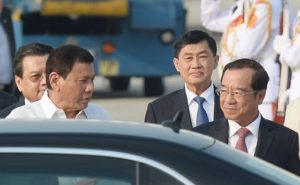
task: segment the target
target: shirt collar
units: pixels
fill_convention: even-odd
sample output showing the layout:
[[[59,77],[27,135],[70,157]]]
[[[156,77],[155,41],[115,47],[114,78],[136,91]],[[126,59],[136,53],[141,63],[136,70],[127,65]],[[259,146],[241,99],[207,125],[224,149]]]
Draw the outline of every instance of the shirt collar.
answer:
[[[209,87],[200,95],[201,97],[205,98],[206,102],[209,104],[213,104],[214,100],[214,87],[212,82]],[[187,98],[188,104],[190,105],[194,99],[194,98],[198,96],[199,95],[197,95],[193,92],[188,89],[186,83],[185,84],[185,90]]]
[[[258,133],[261,120],[261,115],[259,114],[255,120],[245,127],[251,132],[252,136],[253,134],[257,139],[258,137]],[[241,128],[242,128],[238,123],[232,120],[228,120],[229,126],[229,137],[231,137],[236,134],[237,131]]]
[[[50,118],[48,119],[54,118],[58,118],[58,116],[61,117],[66,117],[65,114],[63,110],[56,107],[56,106],[49,97],[48,90],[46,90],[41,99],[41,101],[42,107],[43,107],[47,108],[47,112],[46,110],[45,113],[46,118]]]
[[[49,97],[48,93],[48,89],[43,95],[41,99],[41,103],[43,108],[44,106],[47,110],[45,111],[46,115],[45,114],[46,118],[53,119],[60,119],[62,118],[67,119],[65,112],[61,109],[56,106]],[[86,116],[85,110],[81,110],[75,117],[75,119],[87,119],[87,114]]]
[[[24,97],[25,106],[26,105],[27,105],[31,103],[28,99]]]

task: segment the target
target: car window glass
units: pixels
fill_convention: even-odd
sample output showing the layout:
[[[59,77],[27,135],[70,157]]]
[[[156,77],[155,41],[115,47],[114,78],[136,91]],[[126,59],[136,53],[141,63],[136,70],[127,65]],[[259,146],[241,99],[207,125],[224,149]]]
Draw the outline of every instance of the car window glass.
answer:
[[[122,159],[94,156],[53,155],[37,154],[15,154],[7,155],[5,154],[0,156],[0,184],[11,185],[115,185],[113,184],[122,185],[144,184],[153,185],[176,185],[182,184],[172,177],[160,170],[147,165],[142,165],[138,162]]]

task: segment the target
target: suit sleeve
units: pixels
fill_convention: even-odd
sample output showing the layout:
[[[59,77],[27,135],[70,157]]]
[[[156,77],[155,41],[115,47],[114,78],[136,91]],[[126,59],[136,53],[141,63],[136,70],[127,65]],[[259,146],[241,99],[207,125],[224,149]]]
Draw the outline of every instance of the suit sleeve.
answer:
[[[300,66],[300,35],[299,33],[295,39],[294,43],[289,48],[285,48],[282,52],[280,56],[280,61],[284,62],[285,63],[289,66],[291,67],[295,67],[299,68]]]

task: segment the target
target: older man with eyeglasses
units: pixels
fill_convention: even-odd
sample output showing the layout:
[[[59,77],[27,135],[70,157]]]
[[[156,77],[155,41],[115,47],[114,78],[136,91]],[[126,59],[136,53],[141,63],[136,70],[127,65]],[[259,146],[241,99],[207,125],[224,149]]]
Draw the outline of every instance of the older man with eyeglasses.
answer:
[[[267,73],[259,63],[250,59],[240,59],[226,65],[223,71],[221,82],[221,87],[217,90],[217,94],[220,95],[220,106],[224,114],[225,119],[220,119],[194,128],[193,130],[210,136],[230,145],[251,155],[262,159],[274,164],[291,172],[300,175],[300,163],[298,155],[299,149],[297,133],[285,127],[262,117],[257,107],[262,103],[265,96],[269,78]]]

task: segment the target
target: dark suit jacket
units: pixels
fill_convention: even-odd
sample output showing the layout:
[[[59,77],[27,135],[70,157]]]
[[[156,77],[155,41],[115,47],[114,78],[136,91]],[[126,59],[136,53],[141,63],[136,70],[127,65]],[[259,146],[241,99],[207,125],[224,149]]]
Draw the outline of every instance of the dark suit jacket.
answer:
[[[300,175],[300,163],[298,155],[299,150],[298,137],[297,133],[283,126],[271,121],[262,118],[259,129],[258,139],[255,154],[255,156],[271,163],[294,173]],[[227,119],[223,118],[194,128],[193,131],[194,131],[210,136],[228,144],[228,140],[229,126]]]
[[[3,91],[0,91],[0,109],[2,109],[6,107],[11,105],[17,101],[17,99],[12,95]]]
[[[25,101],[24,97],[21,97],[18,102],[16,102],[5,108],[0,110],[0,118],[5,118],[9,113],[10,115],[10,112],[14,109],[23,105],[25,105]]]
[[[152,123],[160,123],[166,120],[172,120],[175,115],[178,111],[182,111],[183,113],[181,122],[181,126],[182,128],[191,130],[193,128],[190,116],[188,104],[186,94],[184,89],[181,89],[176,91],[162,97],[148,104],[148,105],[145,117],[145,122]],[[224,116],[222,111],[220,107],[220,102],[219,97],[215,92],[215,98],[214,119],[217,119],[225,117]]]

